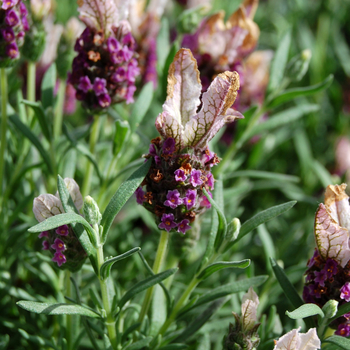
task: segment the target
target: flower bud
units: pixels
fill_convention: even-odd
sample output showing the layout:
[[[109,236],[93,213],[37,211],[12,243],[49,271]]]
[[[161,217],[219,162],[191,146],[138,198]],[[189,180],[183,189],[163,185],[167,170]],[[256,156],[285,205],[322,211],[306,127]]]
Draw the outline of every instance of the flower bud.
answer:
[[[241,225],[240,221],[238,218],[234,218],[229,224],[227,228],[227,232],[225,238],[226,241],[235,241],[238,236],[240,231]]]
[[[52,1],[50,0],[30,0],[30,7],[32,15],[33,20],[36,21],[41,21],[48,15],[51,10],[52,6]]]
[[[83,212],[84,212],[85,219],[92,225],[98,224],[102,218],[99,208],[95,200],[90,196],[86,196],[84,200]]]
[[[329,300],[322,308],[323,313],[324,312],[326,318],[331,318],[335,316],[338,310],[338,306],[339,302],[335,300],[331,299],[333,300]]]
[[[286,75],[292,82],[296,82],[301,80],[307,72],[311,58],[311,50],[307,49],[305,50],[304,50],[299,54],[291,59],[291,60],[288,64],[286,70]]]

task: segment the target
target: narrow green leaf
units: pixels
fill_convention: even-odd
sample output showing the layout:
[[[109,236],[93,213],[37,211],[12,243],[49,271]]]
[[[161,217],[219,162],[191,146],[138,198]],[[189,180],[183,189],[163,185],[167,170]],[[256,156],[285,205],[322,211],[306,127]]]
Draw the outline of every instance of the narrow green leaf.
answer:
[[[20,301],[16,303],[16,304],[25,310],[39,314],[56,315],[62,315],[66,314],[71,315],[79,315],[89,317],[98,318],[101,316],[97,312],[93,312],[92,310],[85,308],[79,305],[74,305],[62,303],[45,303],[29,301]]]
[[[134,324],[133,324],[124,331],[121,338],[121,343],[124,343],[127,339],[129,335],[130,334],[134,331],[138,329],[141,325],[141,323],[136,323]]]
[[[135,171],[119,188],[113,196],[106,208],[102,216],[101,224],[103,227],[102,240],[103,244],[106,241],[109,230],[115,217],[127,201],[134,193],[141,183],[147,174],[151,164],[151,160],[149,160]]]
[[[350,78],[350,49],[348,44],[337,23],[333,23],[332,25],[333,41],[333,47],[335,52],[344,71],[348,78],[349,76]]]
[[[203,279],[203,280],[207,278],[215,272],[226,268],[245,268],[249,266],[250,264],[250,259],[246,259],[241,261],[228,262],[222,261],[216,262],[206,267],[198,277],[198,279]]]
[[[160,347],[159,350],[178,350],[187,349],[189,346],[185,344],[170,344],[163,347]]]
[[[281,268],[273,258],[270,258],[271,265],[274,272],[275,276],[279,283],[284,293],[294,307],[298,308],[305,303],[303,301],[291,282],[289,280],[283,269]],[[310,328],[314,327],[314,323],[312,319],[308,318],[307,317],[304,321],[308,328]]]
[[[148,110],[151,104],[153,97],[153,93],[154,91],[152,82],[148,82],[142,89],[136,101],[133,105],[130,118],[129,120],[130,122],[131,132],[133,132],[139,125],[142,121]]]
[[[54,62],[48,69],[45,74],[42,82],[41,89],[41,97],[43,104],[44,109],[50,107],[54,108],[54,91],[57,79],[56,78],[56,66]]]
[[[301,96],[306,96],[314,94],[326,89],[332,84],[333,80],[333,75],[331,74],[322,82],[321,83],[310,86],[300,88],[296,88],[288,89],[284,91],[280,94],[267,103],[267,107],[268,109],[273,108],[283,103],[291,100]]]
[[[111,344],[110,340],[106,334],[103,334],[104,348],[104,350],[113,350],[112,344]]]
[[[163,71],[166,61],[170,48],[170,38],[169,34],[170,32],[168,19],[164,17],[163,17],[161,21],[161,25],[157,38],[157,69],[160,74]]]
[[[224,178],[225,180],[228,179],[239,177],[245,177],[263,179],[268,179],[277,181],[286,182],[286,181],[295,183],[300,182],[300,178],[297,176],[271,172],[255,170],[244,170],[240,171],[235,171],[234,173],[226,175]]]
[[[94,269],[96,274],[98,275],[97,262],[97,255],[96,250],[93,246],[89,238],[88,234],[84,228],[84,226],[79,223],[72,223],[71,226],[75,235],[76,235],[88,256]],[[62,205],[66,213],[75,213],[79,216],[79,212],[75,206],[64,181],[62,177],[58,174],[57,185],[59,194]]]
[[[334,320],[350,312],[350,304],[349,302],[339,306],[337,313],[336,314],[336,315],[329,320],[331,324]]]
[[[42,132],[48,142],[52,142],[52,138],[51,131],[49,127],[49,122],[42,105],[40,101],[36,102],[32,102],[27,100],[22,100],[22,103],[32,108],[34,112],[35,117],[37,118]]]
[[[222,298],[218,300],[217,300],[210,305],[206,310],[195,318],[185,329],[180,335],[173,340],[174,343],[179,343],[183,342],[188,338],[195,334],[211,317],[227,300],[226,298]]]
[[[310,316],[319,315],[323,318],[324,314],[321,308],[315,304],[310,303],[308,304],[304,304],[302,305],[298,308],[291,312],[287,311],[286,310],[286,315],[293,319],[302,319]]]
[[[217,204],[210,196],[207,191],[203,188],[203,192],[204,194],[207,198],[216,211],[218,215],[219,223],[218,231],[216,237],[214,245],[216,252],[220,247],[226,234],[227,228],[227,222],[223,212],[222,211]]]
[[[48,168],[49,172],[53,173],[53,169],[50,157],[48,153],[43,147],[39,140],[26,125],[22,123],[17,115],[12,115],[8,118],[14,126],[26,137],[27,137],[34,146],[38,151],[42,157]]]
[[[98,165],[94,156],[88,149],[87,147],[80,143],[79,143],[74,146],[74,147],[88,159],[92,164],[101,183],[102,181],[103,183],[103,178],[99,169]]]
[[[331,175],[325,167],[325,166],[318,161],[316,160],[312,160],[314,161],[310,164],[312,169],[313,169],[313,174],[317,177],[318,177],[323,187],[326,188],[328,185],[333,184],[334,181]]]
[[[286,65],[287,63],[289,51],[291,40],[291,32],[292,31],[288,30],[280,42],[276,51],[273,59],[271,64],[269,84],[268,85],[267,92],[270,93],[279,88],[282,82]]]
[[[24,339],[25,339],[32,342],[37,345],[41,347],[39,348],[46,348],[48,347],[53,349],[58,350],[57,346],[50,341],[43,338],[37,335],[32,335],[28,334],[25,330],[19,328],[18,331]],[[0,349],[7,349],[7,347],[1,347],[3,344],[0,343]]]
[[[141,349],[145,347],[150,343],[153,338],[151,337],[147,337],[143,339],[135,342],[124,348],[124,350],[137,350]]]
[[[128,136],[130,128],[129,123],[126,121],[117,120],[115,123],[115,129],[116,127],[113,143],[113,155],[118,155],[121,151]]]
[[[271,116],[265,121],[261,123],[256,124],[247,135],[245,139],[250,139],[251,137],[264,131],[269,131],[273,129],[284,125],[292,122],[299,119],[303,116],[307,114],[315,112],[319,110],[320,106],[315,104],[302,104]]]
[[[336,345],[342,349],[347,350],[349,350],[350,348],[350,339],[341,336],[333,335],[332,336],[327,338],[322,342],[328,342]]]
[[[110,271],[114,263],[121,260],[126,258],[137,252],[141,250],[141,248],[140,247],[136,247],[122,254],[115,257],[109,259],[103,263],[100,269],[100,275],[101,275],[103,279],[105,279],[110,276]]]
[[[119,302],[118,305],[119,308],[122,309],[126,302],[132,298],[137,294],[155,285],[169,277],[171,275],[177,272],[178,268],[173,268],[160,273],[149,277],[137,283],[131,288],[126,292]]]
[[[181,316],[187,312],[199,306],[229,295],[240,292],[248,291],[249,287],[256,287],[261,285],[267,280],[268,276],[258,276],[247,279],[241,280],[231,283],[215,288],[204,294],[199,297],[194,305],[190,305],[190,307],[186,306],[180,311],[179,316]]]
[[[257,214],[242,224],[239,235],[237,239],[234,243],[238,242],[241,239],[250,232],[256,228],[263,223],[264,223],[278,216],[292,208],[297,202],[295,201],[291,201],[286,203],[272,207],[261,212]]]

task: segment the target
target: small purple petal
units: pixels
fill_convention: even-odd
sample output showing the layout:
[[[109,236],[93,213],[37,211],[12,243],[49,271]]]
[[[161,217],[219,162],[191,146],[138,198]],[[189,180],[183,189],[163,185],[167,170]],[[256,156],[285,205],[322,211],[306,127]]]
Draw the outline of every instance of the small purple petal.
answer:
[[[153,156],[157,156],[157,151],[156,147],[152,142],[149,147],[149,154]]]
[[[166,138],[168,139],[165,139],[162,145],[162,149],[164,154],[171,154],[175,152],[175,142],[174,138],[170,137]]]
[[[67,249],[66,248],[66,247],[64,243],[61,239],[57,238],[56,238],[53,245],[51,245],[51,248],[56,250],[57,252],[61,252]]]
[[[123,67],[119,67],[116,71],[112,76],[111,78],[112,82],[116,83],[125,81],[126,79],[127,73],[125,68]]]
[[[111,103],[111,99],[109,95],[108,94],[107,92],[106,94],[105,94],[98,96],[98,101],[99,105],[103,108],[107,108]]]
[[[1,8],[5,10],[6,10],[14,6],[18,3],[18,0],[7,0],[3,1]]]
[[[335,260],[328,258],[327,260],[324,268],[327,274],[327,277],[330,278],[334,275],[336,275],[338,271],[338,264]]]
[[[212,174],[213,173],[209,173],[207,176],[207,183],[209,187],[213,190],[214,188],[214,178]]]
[[[120,43],[113,37],[109,37],[107,40],[107,48],[110,53],[112,53],[118,51],[120,48]]]
[[[126,102],[126,104],[129,104],[134,102],[133,96],[135,91],[136,91],[136,87],[133,85],[132,85],[128,87],[127,92],[125,96]]]
[[[46,240],[42,242],[42,247],[43,245],[42,250],[49,250],[50,246],[48,240],[47,242]]]
[[[26,17],[22,17],[21,21],[23,26],[24,31],[29,31],[30,28],[29,25],[28,21]]]
[[[28,15],[28,11],[25,5],[23,5],[25,4],[21,2],[20,5],[20,13],[22,17],[24,17]],[[19,2],[16,0],[15,0],[15,2]]]
[[[66,262],[66,258],[64,254],[61,252],[57,252],[54,254],[54,258],[53,256],[52,261],[57,263],[59,267]]]
[[[142,189],[141,187],[138,187],[135,192],[136,198],[137,203],[141,205],[142,205],[145,200],[145,193]]]
[[[344,301],[349,302],[350,300],[350,282],[346,282],[340,290],[341,294],[340,293],[340,298],[346,300]]]
[[[120,64],[125,61],[124,56],[124,52],[123,50],[119,50],[116,52],[111,53],[110,58],[112,63],[115,64]]]
[[[48,237],[48,231],[45,231],[41,232],[38,236],[38,238]]]
[[[15,35],[12,28],[4,28],[6,29],[2,29],[1,32],[3,37],[6,42],[11,42],[15,40]]]
[[[154,157],[156,165],[161,165],[161,158],[158,156],[156,156]]]
[[[79,82],[78,89],[82,90],[85,94],[86,93],[91,90],[92,90],[93,87],[90,80],[88,76],[83,76],[85,77],[80,77]]]
[[[16,26],[19,22],[19,18],[17,14],[14,10],[11,10],[6,13],[5,23],[11,27],[12,27]]]
[[[211,204],[207,198],[206,196],[202,196],[201,199],[200,205],[201,207],[205,207],[209,209],[211,208]],[[212,198],[212,196],[211,192],[208,191],[209,196]]]
[[[196,190],[187,190],[185,198],[184,197],[183,201],[186,206],[187,210],[189,210],[196,204],[196,200],[197,192]]]
[[[54,231],[58,234],[62,236],[67,236],[69,233],[69,229],[67,225],[63,225],[59,227]]]
[[[14,42],[6,46],[6,52],[7,56],[13,59],[17,58],[19,55],[17,44]]]
[[[174,172],[175,176],[175,180],[178,181],[184,182],[187,178],[187,176],[184,170],[182,169],[178,169]]]
[[[334,334],[341,336],[346,337],[350,336],[350,324],[340,324]]]
[[[185,234],[187,230],[191,229],[191,226],[189,224],[189,220],[185,219],[183,220],[178,224],[178,228],[177,231],[182,233]]]
[[[323,288],[325,286],[325,282],[327,279],[327,271],[323,270],[319,271],[315,271],[315,282],[319,283]]]
[[[179,205],[183,204],[183,200],[180,198],[180,194],[178,190],[174,190],[172,191],[168,191],[167,198],[167,199],[164,203],[165,206],[168,206],[174,209]]]
[[[192,186],[196,187],[201,185],[203,182],[202,178],[201,180],[202,172],[200,170],[196,170],[194,168],[191,172],[190,181],[192,185]]]
[[[172,229],[176,227],[177,227],[177,225],[174,221],[174,215],[172,214],[163,214],[161,219],[161,223],[157,226],[161,229],[164,229],[169,232]]]
[[[93,87],[94,93],[95,91],[96,96],[99,96],[103,94],[107,94],[108,92],[106,88],[107,81],[103,78],[102,79],[97,77],[94,82]]]

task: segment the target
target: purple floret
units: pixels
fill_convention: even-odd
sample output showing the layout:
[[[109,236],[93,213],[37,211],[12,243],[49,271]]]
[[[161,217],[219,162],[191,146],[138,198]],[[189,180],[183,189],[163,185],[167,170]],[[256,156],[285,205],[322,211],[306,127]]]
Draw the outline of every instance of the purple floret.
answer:
[[[105,108],[109,106],[110,106],[111,102],[111,99],[108,93],[103,94],[98,96],[98,101],[99,105],[103,108]]]
[[[69,233],[69,229],[67,225],[63,225],[59,227],[58,227],[55,232],[60,235],[63,236],[67,236]]]
[[[6,42],[11,42],[15,40],[15,35],[12,28],[4,28],[6,29],[2,29],[1,32],[3,37]]]
[[[137,203],[141,205],[142,205],[145,200],[145,193],[142,189],[141,187],[138,187],[135,192],[136,198]]]
[[[135,91],[136,91],[136,87],[134,85],[130,85],[127,90],[127,92],[125,96],[126,102],[126,104],[129,104],[134,102],[133,96]]]
[[[90,80],[88,76],[83,76],[85,77],[80,77],[78,88],[79,89],[86,93],[91,90],[92,90],[93,87]]]
[[[214,178],[212,174],[213,173],[209,173],[207,176],[207,183],[209,187],[213,190],[214,188]]]
[[[168,191],[167,198],[167,199],[164,203],[165,206],[169,206],[170,208],[174,209],[179,205],[183,204],[183,200],[180,198],[180,194],[178,190],[174,190],[172,191]]]
[[[149,154],[153,156],[157,156],[157,151],[156,147],[152,142],[149,147]]]
[[[125,68],[123,67],[119,67],[113,75],[112,74],[111,80],[116,83],[124,81],[126,78],[126,73],[127,73]]]
[[[203,179],[202,181],[201,176],[202,174],[200,170],[195,170],[194,168],[191,172],[190,181],[192,185],[192,186],[196,187],[201,185],[203,183]]]
[[[3,1],[1,8],[5,10],[6,10],[14,6],[18,3],[18,0],[7,0]]]
[[[162,145],[163,153],[164,154],[173,154],[171,153],[175,152],[175,142],[174,138],[170,137],[165,140],[164,141]]]
[[[186,206],[187,210],[191,209],[196,203],[197,190],[187,190],[186,195],[186,196],[183,200],[183,201]]]
[[[53,256],[52,261],[57,263],[59,267],[63,264],[66,263],[66,259],[65,255],[61,252],[57,252],[54,254],[54,258]]]
[[[102,79],[97,77],[94,82],[93,87],[94,93],[95,91],[96,96],[101,96],[99,95],[107,94],[108,92],[106,88],[107,81],[103,78]]]
[[[120,45],[118,41],[113,37],[109,37],[107,40],[107,48],[110,53],[112,53],[118,51],[120,49]]]
[[[11,27],[12,27],[16,26],[19,22],[19,18],[17,14],[14,10],[11,10],[6,13],[5,23]]]
[[[56,238],[54,242],[55,243],[51,245],[51,248],[56,250],[56,252],[61,252],[67,249],[66,248],[66,247],[64,243],[61,239],[57,238]]]
[[[344,301],[349,302],[350,300],[350,283],[348,282],[346,282],[340,290],[341,294],[340,293],[340,298],[346,300]]]
[[[182,233],[185,234],[190,228],[191,230],[191,226],[189,224],[189,220],[185,219],[183,220],[178,224],[178,228],[177,231]]]
[[[175,180],[178,181],[184,182],[187,178],[187,176],[184,170],[182,169],[178,169],[174,172],[175,176]]]
[[[319,283],[323,288],[325,286],[325,282],[327,279],[327,271],[323,269],[324,270],[319,271],[315,271],[315,277],[316,275],[315,282]]]
[[[42,250],[49,250],[50,246],[48,240],[47,242],[46,240],[42,242],[42,247],[43,245]]]
[[[200,206],[203,207],[207,207],[205,208],[209,209],[211,208],[211,204],[206,196],[202,196],[201,199]],[[212,196],[211,192],[208,191],[209,196],[212,198]]]
[[[161,219],[161,223],[157,226],[161,229],[164,229],[169,232],[172,229],[176,227],[177,227],[177,225],[174,221],[174,215],[172,214],[163,214]]]
[[[7,56],[13,59],[17,58],[19,55],[19,51],[16,43],[14,42],[6,46],[6,52]]]
[[[337,274],[338,270],[338,264],[335,260],[328,258],[325,265],[324,270],[326,271],[328,279],[329,278],[333,277],[332,276]]]
[[[41,232],[38,236],[38,238],[48,237],[48,231],[45,231]]]
[[[340,324],[334,334],[341,336],[346,337],[350,336],[350,324]]]

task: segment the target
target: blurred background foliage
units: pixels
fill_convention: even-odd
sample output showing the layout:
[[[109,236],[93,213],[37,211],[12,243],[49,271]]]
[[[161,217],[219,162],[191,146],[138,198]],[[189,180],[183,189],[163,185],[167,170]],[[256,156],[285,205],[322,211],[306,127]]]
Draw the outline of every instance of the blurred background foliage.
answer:
[[[261,30],[258,47],[275,51],[288,29],[292,33],[288,61],[307,48],[312,54],[309,69],[301,81],[291,83],[289,88],[313,85],[323,82],[331,73],[335,78],[328,89],[309,96],[301,96],[268,111],[267,117],[307,103],[318,106],[317,110],[307,113],[289,123],[261,132],[259,137],[246,142],[223,173],[219,173],[224,185],[224,207],[227,218],[239,217],[242,223],[260,211],[291,200],[299,201],[290,211],[251,232],[226,254],[227,260],[250,258],[253,264],[243,273],[248,277],[265,274],[270,278],[258,291],[261,303],[260,312],[268,317],[277,310],[282,322],[274,318],[273,326],[261,328],[263,342],[262,349],[272,349],[271,339],[279,337],[283,330],[294,328],[296,323],[285,316],[285,310],[290,310],[291,306],[275,279],[269,261],[270,256],[282,262],[290,279],[301,294],[306,263],[313,253],[314,246],[313,227],[315,211],[327,184],[346,181],[345,175],[337,172],[335,153],[337,142],[341,136],[349,138],[350,98],[350,0],[305,1],[301,0],[261,0],[254,20]],[[51,264],[51,259],[41,252],[41,242],[26,230],[36,222],[32,213],[32,199],[49,188],[47,177],[39,172],[43,165],[36,150],[31,150],[18,173],[14,174],[9,164],[7,174],[11,176],[18,175],[11,187],[6,220],[2,220],[0,255],[0,349],[26,349],[51,348],[51,337],[58,338],[62,335],[55,319],[61,316],[49,317],[33,314],[18,308],[14,303],[20,299],[45,301],[64,300],[62,292],[63,274]],[[134,168],[127,166],[132,162],[140,164],[139,157],[148,150],[149,140],[157,135],[154,122],[164,100],[164,84],[160,83],[148,110],[135,134],[130,138],[117,162],[116,171],[109,182],[100,183],[98,177],[94,178],[91,195],[96,198],[103,210],[113,193]],[[140,245],[149,264],[153,260],[158,240],[158,231],[150,214],[132,199],[118,216],[106,247],[108,257]],[[212,211],[208,211],[201,219],[201,237],[185,237],[173,235],[173,254],[181,252],[182,279],[175,278],[174,285],[177,290],[182,290],[206,246]],[[239,296],[233,295],[212,320],[207,323],[191,341],[193,349],[221,349],[221,342],[229,323],[233,321],[231,311],[240,312]],[[119,105],[110,110],[110,118],[103,117],[100,139],[96,151],[99,169],[105,176],[111,156],[110,142],[115,135],[115,119],[128,119],[133,106]],[[127,264],[119,263],[113,272],[116,281],[124,290],[132,283],[148,275],[139,257],[133,256]],[[87,160],[73,146],[65,155],[62,148],[60,156],[64,158],[58,171],[63,177],[72,176],[81,185]],[[64,120],[67,131],[73,138],[80,139],[87,147],[88,124],[92,119],[79,107],[74,114]],[[171,51],[170,33],[178,24],[177,19],[185,7],[176,3],[172,13],[165,14],[158,40],[165,46],[161,48],[166,54]],[[202,292],[240,278],[235,270],[226,269],[201,284],[197,290]],[[57,23],[64,23],[78,11],[75,2],[70,0],[58,0],[56,10]],[[90,266],[85,266],[80,274],[75,277],[80,281],[82,295],[89,300],[96,286],[90,284],[93,274]],[[16,109],[20,108],[18,91],[21,71],[20,66],[10,74],[11,102]],[[211,13],[223,9],[228,16],[238,8],[240,1],[214,0]],[[12,125],[10,151],[14,154],[24,141],[18,130]],[[228,146],[216,137],[213,142],[216,153],[221,157]],[[241,136],[250,118],[237,122],[233,138]],[[90,348],[89,341],[84,338],[81,344],[84,349]],[[68,143],[64,135],[60,141],[63,147]],[[160,69],[159,81],[165,81]],[[166,265],[172,266],[171,256]],[[40,135],[38,125],[34,132]],[[13,156],[14,163],[19,159]]]

